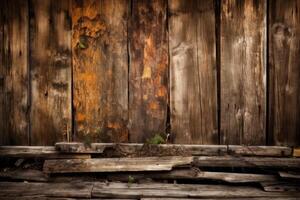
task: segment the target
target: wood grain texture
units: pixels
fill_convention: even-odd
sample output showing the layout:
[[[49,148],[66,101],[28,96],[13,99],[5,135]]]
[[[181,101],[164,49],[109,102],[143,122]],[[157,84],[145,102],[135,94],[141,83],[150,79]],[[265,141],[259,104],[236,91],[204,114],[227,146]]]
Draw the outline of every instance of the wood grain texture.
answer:
[[[298,158],[287,158],[265,157],[256,157],[238,156],[240,157],[234,156],[199,156],[194,158],[193,166],[204,167],[237,167],[258,168],[256,167],[263,168],[300,168],[300,159]]]
[[[29,89],[28,68],[28,1],[16,0],[9,1],[7,0],[0,1],[0,144],[5,145],[29,145],[29,124],[28,115],[29,97],[28,93]]]
[[[108,180],[117,181],[128,181],[128,177],[131,176],[136,181],[142,182],[140,180],[150,179],[157,180],[181,180],[179,179],[188,180],[209,180],[222,181],[230,183],[249,183],[267,181],[274,181],[278,180],[276,175],[257,174],[241,173],[216,172],[203,171],[198,169],[192,168],[194,169],[173,169],[172,171],[162,172],[153,172],[131,173],[124,173],[110,174],[107,176]]]
[[[35,196],[54,197],[61,197],[76,198],[91,199],[91,192],[93,187],[93,183],[87,182],[60,183],[41,183],[7,182],[0,182],[0,197],[4,197],[8,198],[10,197],[14,197],[14,199],[18,199],[20,197],[29,197],[34,198]]]
[[[7,158],[34,158],[55,159],[88,159],[92,157],[90,156],[92,155],[83,153],[79,154],[73,154],[60,152],[55,150],[55,147],[51,146],[0,146],[0,157]]]
[[[193,157],[170,156],[168,157],[152,157],[130,158],[113,158],[91,159],[79,159],[51,160],[47,160],[44,162],[43,171],[46,173],[70,173],[93,172],[125,172],[148,171],[170,171],[173,167],[187,165],[191,164],[193,160]]]
[[[214,199],[242,199],[247,197],[251,197],[255,199],[259,197],[264,197],[273,198],[280,197],[283,199],[290,197],[298,197],[299,199],[300,193],[298,192],[291,193],[287,192],[267,192],[263,191],[259,188],[246,186],[218,185],[208,185],[200,184],[196,185],[190,184],[161,184],[157,183],[143,184],[131,184],[129,187],[127,183],[111,183],[107,184],[101,183],[95,183],[93,189],[92,193],[92,197],[121,198],[134,198],[138,199],[150,197],[153,198],[158,197],[163,199],[171,197],[175,199],[185,198]]]
[[[300,64],[300,60],[299,56],[300,52],[300,15],[299,11],[300,7],[300,0],[289,0],[285,1],[281,0],[270,1],[269,14],[269,70],[270,74],[269,79],[269,121],[270,143],[278,145],[288,145],[295,146],[300,145]]]
[[[128,116],[128,64],[127,41],[127,28],[128,0],[87,0],[81,1],[74,0],[72,8],[73,31],[72,40],[73,62],[74,88],[75,130],[74,141],[113,142],[124,142],[128,141],[128,132],[127,128]]]
[[[170,70],[170,102],[172,138],[175,143],[188,144],[218,144],[217,117],[217,82],[216,78],[217,74],[216,67],[216,56],[215,21],[214,0],[200,1],[169,0],[169,11],[170,15],[169,22],[169,36]]]
[[[266,1],[246,0],[226,0],[221,2],[221,38],[220,42],[221,70],[221,137],[221,144],[234,144],[261,145],[265,144],[266,138],[265,126],[266,118],[266,86],[265,81],[266,77],[266,56],[265,52],[266,48]]]
[[[133,0],[129,28],[129,47],[130,57],[129,80],[129,119],[130,141],[133,142],[144,142],[156,134],[164,134],[166,131],[167,112],[168,90],[168,58],[167,35],[167,22],[166,18],[167,10],[167,2],[163,0],[156,0],[152,1],[142,0]]]
[[[42,1],[36,0],[30,1],[30,45],[31,89],[31,110],[30,114],[31,126],[31,145],[52,145],[57,141],[64,141],[68,140],[71,130],[71,41],[71,32],[69,11],[70,7],[70,0],[61,1],[57,0],[46,0]]]

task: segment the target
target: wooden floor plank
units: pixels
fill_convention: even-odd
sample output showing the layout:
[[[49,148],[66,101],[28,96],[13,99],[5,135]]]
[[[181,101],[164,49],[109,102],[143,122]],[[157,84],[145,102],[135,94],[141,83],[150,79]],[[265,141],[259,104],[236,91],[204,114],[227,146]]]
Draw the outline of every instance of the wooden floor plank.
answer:
[[[0,172],[0,179],[11,180],[17,180],[30,181],[43,182],[47,182],[48,180],[48,176],[41,171],[40,170],[22,169],[20,170],[19,170]]]
[[[47,173],[67,173],[90,172],[111,172],[134,171],[167,171],[172,169],[172,167],[191,164],[193,160],[193,157],[183,157],[177,156],[179,157],[173,156],[175,157],[156,157],[134,158],[114,158],[92,159],[76,159],[54,160],[46,160],[44,164],[43,171]]]
[[[37,195],[51,197],[58,197],[91,198],[91,192],[93,187],[93,183],[85,182],[80,183],[76,182],[70,183],[34,183],[14,182],[0,182],[0,197],[20,197],[33,196]]]
[[[222,181],[230,183],[246,183],[266,181],[274,181],[278,180],[277,176],[273,175],[258,174],[240,173],[216,172],[202,171],[198,169],[194,168],[192,169],[174,169],[169,172],[161,172],[133,173],[111,174],[107,175],[108,179],[114,181],[128,181],[128,177],[132,177],[133,180],[137,181],[146,179],[165,180],[178,180],[182,179],[195,180],[209,180]]]
[[[166,184],[131,184],[131,185],[119,183],[101,184],[95,183],[92,193],[92,197],[103,197],[126,198],[156,197],[191,198],[234,198],[253,197],[251,198],[260,197],[299,197],[300,193],[269,192],[265,192],[260,189],[252,187],[242,186],[233,186],[211,185],[204,185]]]
[[[200,167],[241,167],[258,168],[262,167],[279,168],[300,168],[300,159],[298,158],[286,158],[264,157],[247,157],[225,156],[199,156],[194,158],[194,162],[193,164]]]

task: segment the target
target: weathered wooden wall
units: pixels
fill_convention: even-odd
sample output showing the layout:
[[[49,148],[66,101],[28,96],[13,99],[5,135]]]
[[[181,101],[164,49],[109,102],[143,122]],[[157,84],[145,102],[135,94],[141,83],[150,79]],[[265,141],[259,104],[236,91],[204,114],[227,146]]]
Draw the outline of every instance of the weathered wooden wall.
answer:
[[[300,0],[112,0],[1,0],[0,5],[0,144],[11,145],[51,145],[58,141],[107,142],[145,142],[157,134],[168,138],[169,143],[194,144],[300,145]]]

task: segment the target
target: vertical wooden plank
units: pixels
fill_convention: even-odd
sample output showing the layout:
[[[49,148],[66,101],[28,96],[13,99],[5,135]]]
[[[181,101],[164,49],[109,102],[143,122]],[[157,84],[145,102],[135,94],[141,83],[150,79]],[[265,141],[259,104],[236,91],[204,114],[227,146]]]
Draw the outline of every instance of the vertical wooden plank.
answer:
[[[28,109],[28,88],[29,84],[28,77],[28,17],[28,5],[27,1],[19,0],[4,0],[0,2],[0,144],[5,145],[28,145],[28,117],[27,113]]]
[[[265,144],[265,131],[266,111],[265,107],[266,99],[265,73],[266,69],[265,47],[266,35],[266,0],[225,0],[221,2],[221,47],[220,51],[221,57],[221,129],[222,136],[220,141],[224,144],[239,144],[254,145]]]
[[[55,142],[67,140],[71,130],[71,41],[71,25],[69,13],[70,4],[69,0],[30,0],[30,49],[31,81],[31,111],[30,115],[31,123],[31,144],[36,145],[53,145]]]
[[[127,124],[128,120],[128,64],[127,41],[127,30],[128,4],[128,0],[74,0],[72,8],[73,31],[72,40],[73,62],[74,84],[75,132],[74,140],[89,142],[128,142],[128,136]]]
[[[217,105],[216,54],[215,21],[214,0],[201,1],[195,0],[190,1],[180,0],[169,0],[169,45],[170,67],[171,109],[171,121],[172,137],[175,143],[188,144],[218,144],[217,117]]]
[[[269,15],[269,72],[270,70],[269,87],[270,94],[269,103],[269,127],[271,143],[278,145],[300,145],[300,56],[300,4],[300,0],[270,0]]]
[[[129,80],[129,118],[130,142],[143,142],[150,138],[156,134],[161,134],[165,133],[167,116],[168,82],[168,52],[166,23],[167,1],[161,0],[155,0],[151,1],[143,0],[132,0],[132,7],[129,30],[129,46],[130,57]]]

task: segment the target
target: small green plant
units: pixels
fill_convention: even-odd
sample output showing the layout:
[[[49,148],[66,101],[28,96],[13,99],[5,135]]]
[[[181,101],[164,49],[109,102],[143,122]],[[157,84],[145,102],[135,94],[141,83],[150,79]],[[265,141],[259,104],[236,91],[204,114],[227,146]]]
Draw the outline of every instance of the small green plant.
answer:
[[[78,43],[78,47],[81,49],[85,49],[88,48],[88,40],[87,36],[83,35],[80,35]]]
[[[128,187],[130,187],[132,183],[136,182],[135,181],[134,177],[130,175],[128,177]]]
[[[156,144],[161,144],[165,143],[165,139],[159,134],[155,134],[152,138],[148,139],[146,143],[149,144],[155,145]]]
[[[78,44],[79,48],[84,49],[86,49],[88,47],[82,42],[80,40]]]

